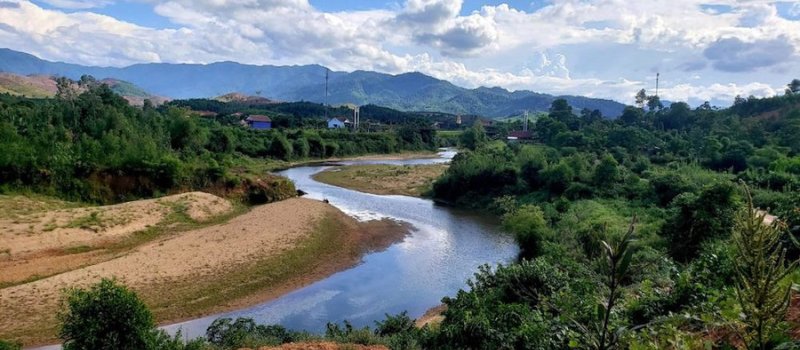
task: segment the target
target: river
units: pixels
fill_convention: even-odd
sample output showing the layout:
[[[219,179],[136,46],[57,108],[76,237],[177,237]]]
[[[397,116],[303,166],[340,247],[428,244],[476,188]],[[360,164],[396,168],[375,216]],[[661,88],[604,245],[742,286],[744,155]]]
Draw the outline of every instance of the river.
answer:
[[[369,194],[320,183],[312,179],[312,175],[331,167],[331,165],[293,167],[278,174],[294,180],[297,188],[307,192],[307,197],[320,200],[325,199],[344,212],[360,220],[391,218],[412,224],[414,228],[408,237],[383,251],[367,254],[361,264],[289,293],[277,299],[244,309],[183,322],[165,327],[171,333],[180,328],[188,338],[204,335],[205,330],[212,321],[221,317],[251,317],[258,323],[279,324],[291,329],[320,333],[324,332],[326,323],[347,320],[356,326],[374,325],[374,321],[383,319],[386,313],[394,314],[406,311],[414,318],[421,316],[430,308],[440,304],[443,297],[453,295],[466,284],[480,265],[507,262],[516,257],[518,250],[513,238],[501,232],[496,218],[490,215],[436,205],[430,200],[396,195],[385,196]],[[448,162],[455,153],[442,151],[437,158],[422,159],[345,161],[340,164],[426,164]]]

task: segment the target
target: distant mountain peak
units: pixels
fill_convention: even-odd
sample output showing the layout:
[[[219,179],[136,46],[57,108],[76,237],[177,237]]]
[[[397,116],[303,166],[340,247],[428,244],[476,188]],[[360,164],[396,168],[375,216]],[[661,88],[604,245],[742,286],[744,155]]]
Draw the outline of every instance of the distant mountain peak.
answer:
[[[360,70],[349,73],[330,71],[328,83],[328,97],[325,96],[325,67],[318,65],[279,66],[265,65],[248,65],[228,61],[209,64],[180,64],[156,63],[138,64],[122,68],[85,66],[42,60],[32,55],[7,49],[0,49],[0,70],[24,75],[37,74],[64,76],[75,79],[87,73],[98,79],[111,78],[127,82],[153,94],[175,98],[200,98],[218,96],[234,90],[249,98],[258,95],[266,101],[307,101],[334,105],[346,103],[373,104],[405,111],[420,111],[478,115],[489,117],[501,117],[518,114],[522,111],[547,111],[556,96],[521,90],[511,92],[501,87],[481,87],[474,89],[463,88],[446,81],[416,71],[393,75],[377,72]],[[577,96],[563,96],[578,110],[584,108],[597,109],[607,116],[619,116],[625,105],[614,101]]]

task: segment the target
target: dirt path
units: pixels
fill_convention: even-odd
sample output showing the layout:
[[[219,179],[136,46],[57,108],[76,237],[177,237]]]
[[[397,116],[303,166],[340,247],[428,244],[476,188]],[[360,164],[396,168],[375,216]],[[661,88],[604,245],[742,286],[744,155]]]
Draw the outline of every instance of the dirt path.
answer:
[[[409,230],[396,222],[375,222],[360,224],[328,204],[308,199],[296,198],[257,207],[225,223],[166,236],[143,245],[112,259],[28,283],[0,289],[0,338],[16,339],[26,344],[39,344],[55,340],[57,326],[56,317],[63,288],[88,285],[106,277],[115,277],[139,293],[160,321],[174,321],[246,306],[276,297],[288,291],[310,283],[358,262],[362,253],[367,250],[381,249],[404,236]]]

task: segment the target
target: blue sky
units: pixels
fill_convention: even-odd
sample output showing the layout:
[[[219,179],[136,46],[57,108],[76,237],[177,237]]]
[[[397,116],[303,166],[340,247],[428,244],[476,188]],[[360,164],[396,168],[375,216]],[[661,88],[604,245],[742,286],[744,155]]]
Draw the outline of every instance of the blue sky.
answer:
[[[653,89],[655,73],[662,73],[662,98],[698,104],[708,100],[717,105],[728,105],[736,95],[766,96],[782,93],[786,83],[800,73],[800,1],[738,0],[654,0],[633,2],[617,0],[397,0],[393,1],[339,0],[0,0],[0,46],[31,53],[47,60],[93,65],[122,66],[145,62],[196,63],[235,61],[248,64],[322,64],[341,71],[372,70],[394,74],[416,70],[466,87],[493,86],[558,94],[578,94],[630,102],[637,89]]]

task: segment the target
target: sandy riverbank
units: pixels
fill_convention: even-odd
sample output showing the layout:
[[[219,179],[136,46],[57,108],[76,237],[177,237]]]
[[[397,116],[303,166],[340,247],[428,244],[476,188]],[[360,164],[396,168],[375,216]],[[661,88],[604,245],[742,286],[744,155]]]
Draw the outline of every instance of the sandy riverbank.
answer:
[[[159,322],[172,322],[247,306],[268,300],[322,278],[357,263],[365,251],[382,249],[406,235],[409,228],[393,221],[359,223],[330,205],[309,199],[296,198],[254,208],[225,222],[191,230],[166,234],[100,261],[89,259],[74,265],[74,269],[52,276],[0,289],[0,338],[19,340],[27,345],[54,342],[57,329],[56,314],[63,288],[89,285],[104,277],[114,276],[137,292],[151,308]],[[29,254],[29,264],[35,265],[38,256],[34,248]],[[16,241],[3,237],[2,244],[8,245]],[[43,252],[52,248],[47,245],[42,245]],[[12,259],[16,250],[11,250]]]
[[[396,165],[374,164],[372,165],[351,165],[335,167],[316,174],[312,177],[317,181],[340,187],[352,189],[363,192],[381,195],[394,195],[421,196],[430,189],[433,182],[443,174],[449,165],[445,164],[410,165]]]

